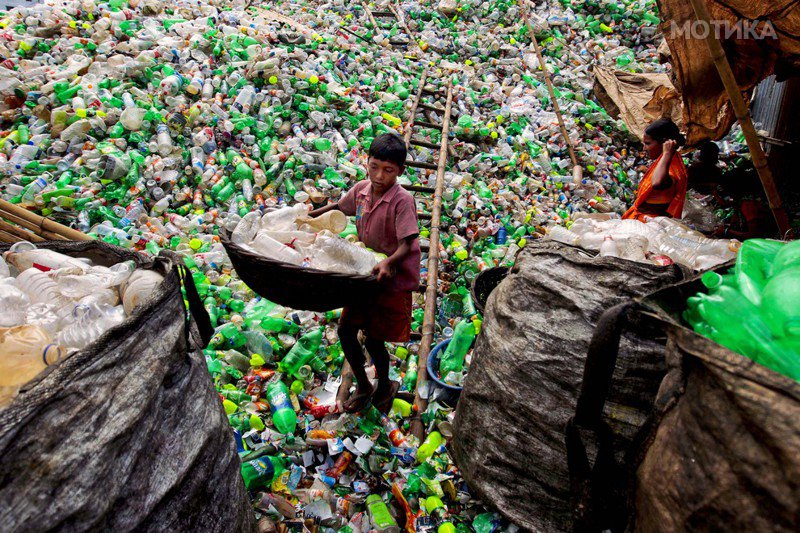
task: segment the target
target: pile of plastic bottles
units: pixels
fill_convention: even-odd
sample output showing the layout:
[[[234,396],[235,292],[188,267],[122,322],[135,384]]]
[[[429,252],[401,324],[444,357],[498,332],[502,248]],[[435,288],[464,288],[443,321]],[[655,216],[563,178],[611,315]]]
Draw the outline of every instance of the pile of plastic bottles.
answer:
[[[682,318],[698,333],[730,349],[795,380],[800,381],[800,242],[796,241],[788,243],[751,238],[743,243],[734,268],[724,275],[709,270],[701,279],[708,291],[689,298]]]
[[[132,260],[108,267],[91,264],[91,260],[75,258],[47,249],[37,249],[32,243],[22,242],[13,246],[0,260],[0,354],[0,407],[7,405],[21,387],[50,365],[72,352],[84,348],[111,328],[121,323],[149,298],[164,279],[161,275],[150,270],[136,269]]]
[[[307,218],[309,205],[297,204],[292,207],[286,207],[269,212],[262,216],[257,210],[245,215],[232,233],[231,241],[268,258],[299,266],[348,274],[369,275],[374,267],[385,255],[374,252],[359,244],[354,226],[348,227],[347,218],[341,211],[333,210],[317,218]]]
[[[390,503],[400,524],[414,514],[417,531],[471,529],[485,533],[509,526],[474,502],[445,452],[451,411],[430,391],[428,411],[416,414],[408,401],[416,386],[419,343],[393,346],[391,377],[404,385],[389,417],[341,415],[335,401],[343,358],[336,334],[337,312],[322,314],[285,309],[256,296],[235,274],[217,235],[223,230],[262,253],[287,255],[280,232],[303,231],[302,226],[279,229],[274,225],[287,208],[302,212],[335,200],[365,176],[365,153],[377,133],[404,132],[406,116],[425,67],[431,71],[427,84],[441,88],[448,78],[454,83],[451,149],[444,190],[440,261],[438,340],[454,337],[438,368],[451,383],[460,384],[469,361],[468,348],[481,320],[468,290],[474,277],[489,267],[512,265],[518,250],[552,223],[568,225],[580,211],[622,212],[643,168],[624,125],[612,119],[592,98],[592,63],[640,71],[664,71],[655,58],[655,3],[651,0],[565,0],[540,3],[531,15],[585,178],[576,181],[519,5],[508,0],[423,1],[396,4],[412,35],[385,17],[373,28],[362,4],[343,0],[278,2],[265,6],[298,23],[291,28],[260,8],[245,8],[244,1],[70,0],[19,8],[1,16],[0,65],[0,195],[5,199],[82,230],[106,242],[153,254],[165,247],[183,254],[217,331],[205,354],[224,406],[239,437],[245,475],[259,519],[290,522],[307,517],[343,530],[367,531],[367,516],[380,531],[394,530],[381,505]],[[407,431],[413,416],[421,416],[433,440],[416,444]],[[434,186],[435,173],[409,168],[401,183]],[[414,137],[439,145],[441,133],[435,128],[415,128]],[[433,150],[414,146],[410,158],[435,162]],[[418,210],[427,214],[433,203],[425,196],[417,198]],[[412,329],[420,331],[423,311],[416,307]],[[421,245],[429,244],[427,226],[420,224]],[[443,96],[428,96],[428,103],[443,108]],[[410,45],[393,48],[388,41],[406,39]],[[425,280],[428,253],[424,252],[420,266]]]
[[[618,257],[629,260],[664,265],[677,263],[696,270],[705,270],[734,259],[741,245],[738,240],[711,239],[696,231],[690,229],[674,219],[666,217],[656,217],[646,223],[635,220],[621,220],[618,215],[604,214],[588,214],[579,218],[567,229],[560,226],[554,226],[550,228],[546,238],[598,252],[600,257]]]

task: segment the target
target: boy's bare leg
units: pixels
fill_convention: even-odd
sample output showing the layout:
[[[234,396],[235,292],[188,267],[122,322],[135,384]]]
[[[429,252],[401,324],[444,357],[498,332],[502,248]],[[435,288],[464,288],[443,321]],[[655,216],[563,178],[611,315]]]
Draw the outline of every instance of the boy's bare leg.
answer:
[[[340,325],[338,329],[338,335],[346,359],[350,366],[357,381],[356,390],[354,395],[344,403],[344,409],[349,412],[354,412],[363,409],[367,404],[373,393],[373,389],[367,376],[365,366],[366,360],[361,345],[358,340],[358,329]]]
[[[386,349],[384,341],[374,339],[367,337],[365,345],[375,366],[378,380],[378,385],[374,395],[374,399],[373,403],[381,412],[386,412],[391,405],[392,400],[398,388],[390,381],[389,376],[390,357]]]

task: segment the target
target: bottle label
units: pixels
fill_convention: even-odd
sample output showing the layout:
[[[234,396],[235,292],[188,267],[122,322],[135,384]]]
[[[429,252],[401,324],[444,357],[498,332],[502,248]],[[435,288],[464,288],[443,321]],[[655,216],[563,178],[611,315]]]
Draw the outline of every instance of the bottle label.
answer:
[[[247,462],[255,472],[257,477],[264,477],[270,479],[274,476],[274,467],[269,460],[264,461],[257,459]]]

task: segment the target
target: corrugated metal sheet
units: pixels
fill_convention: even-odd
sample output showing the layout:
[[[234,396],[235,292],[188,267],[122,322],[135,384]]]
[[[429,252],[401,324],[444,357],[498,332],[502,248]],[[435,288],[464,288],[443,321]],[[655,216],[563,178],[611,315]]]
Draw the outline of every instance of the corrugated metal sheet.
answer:
[[[757,87],[751,106],[751,117],[758,130],[765,131],[768,137],[780,138],[778,129],[785,100],[787,84],[786,82],[776,82],[775,76],[770,76],[761,82]]]

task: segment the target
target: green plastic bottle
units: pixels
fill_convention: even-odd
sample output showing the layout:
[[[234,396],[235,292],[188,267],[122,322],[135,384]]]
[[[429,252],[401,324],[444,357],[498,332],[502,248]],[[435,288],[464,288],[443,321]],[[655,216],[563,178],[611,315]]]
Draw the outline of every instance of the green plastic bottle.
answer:
[[[763,239],[751,239],[744,242],[739,251],[734,271],[736,283],[743,295],[756,305],[760,304],[762,292],[773,268],[773,262],[776,256],[785,245],[783,242]]]
[[[398,525],[388,508],[379,495],[373,494],[367,497],[366,502],[370,518],[375,529],[379,533],[399,533],[400,529]]]
[[[242,475],[245,485],[248,490],[254,490],[269,487],[273,479],[281,475],[286,468],[286,464],[285,459],[268,456],[264,456],[257,459],[251,460],[243,463],[241,469]]]
[[[771,274],[775,275],[786,269],[800,265],[800,241],[794,241],[785,244],[774,257],[772,264]]]
[[[471,346],[475,338],[475,328],[472,320],[462,319],[456,326],[454,334],[452,338],[440,360],[440,376],[443,378],[452,372],[458,373],[462,371],[465,357]]]
[[[271,409],[273,422],[278,431],[283,434],[294,434],[297,423],[297,417],[289,397],[289,391],[285,384],[281,381],[276,381],[269,384],[266,389],[265,394]]]
[[[301,367],[305,365],[316,355],[322,340],[324,328],[318,327],[301,337],[290,350],[279,364],[279,370],[294,377],[298,377],[297,372]]]
[[[800,337],[800,265],[782,271],[770,278],[763,290],[761,308],[771,328],[778,336],[793,337]],[[800,353],[797,359],[800,363]]]
[[[415,391],[418,375],[418,358],[416,354],[411,354],[408,360],[408,366],[403,381],[404,388],[406,391],[413,392]]]
[[[434,523],[438,524],[437,533],[455,533],[456,529],[453,523],[449,520],[447,508],[439,497],[434,495],[425,499],[425,507],[428,514],[434,521]]]
[[[426,438],[417,451],[416,460],[418,464],[425,462],[428,459],[433,456],[436,451],[444,442],[443,436],[437,431],[432,431]]]

